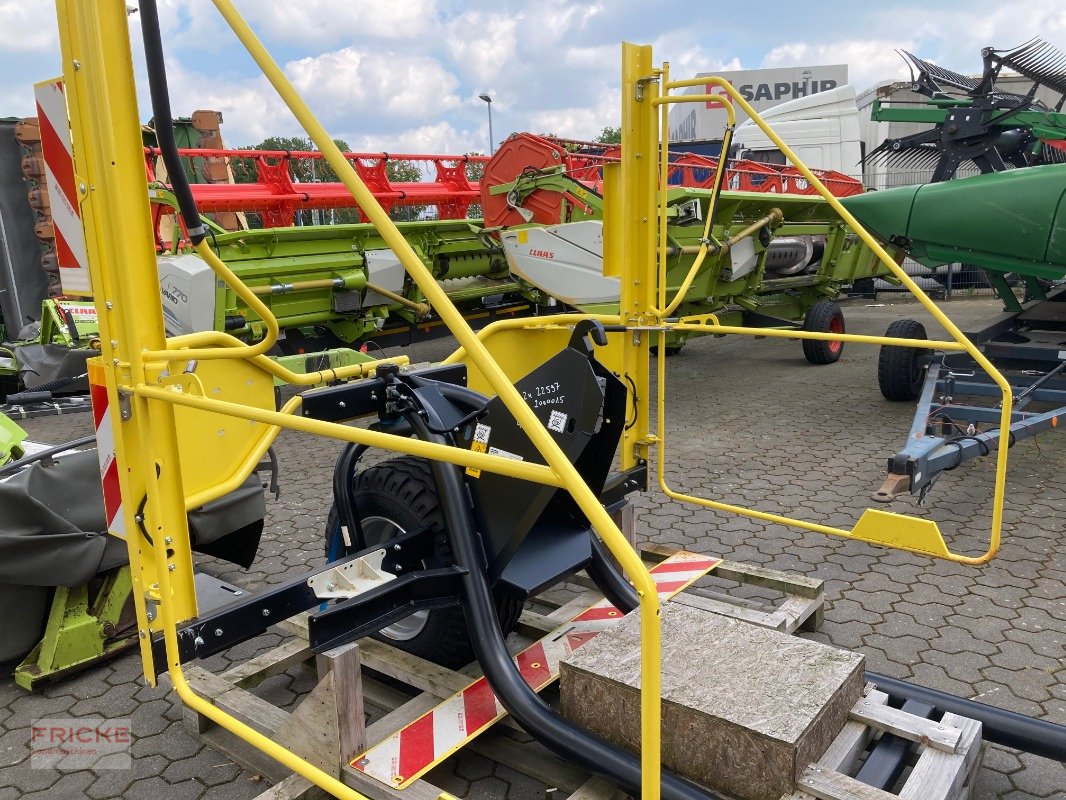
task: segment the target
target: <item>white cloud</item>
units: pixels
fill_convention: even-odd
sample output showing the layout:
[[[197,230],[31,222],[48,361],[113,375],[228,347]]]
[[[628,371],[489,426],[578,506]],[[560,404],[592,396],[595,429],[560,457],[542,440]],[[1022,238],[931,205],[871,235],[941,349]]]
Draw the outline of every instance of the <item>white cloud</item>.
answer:
[[[597,136],[605,126],[616,127],[620,122],[621,91],[617,88],[611,88],[604,91],[597,102],[590,107],[574,106],[534,112],[530,116],[531,123],[529,130],[535,133],[550,133],[566,138],[588,139]]]
[[[444,31],[445,46],[459,72],[481,86],[487,87],[509,71],[518,55],[518,32],[519,18],[511,15],[473,11],[464,13],[450,21]]]
[[[911,40],[872,39],[866,40],[851,39],[821,44],[797,42],[774,47],[762,61],[762,67],[812,66],[830,64],[849,64],[849,82],[860,92],[883,80],[893,80],[906,79],[909,73],[903,61],[895,51],[897,48],[911,50],[916,47]]]
[[[419,121],[434,118],[457,106],[459,81],[435,59],[426,56],[376,50],[362,50],[349,47],[340,50],[291,62],[284,67],[296,87],[320,114],[330,119],[355,118],[365,121],[373,128],[380,128],[381,118]]]
[[[439,122],[434,124],[421,126],[397,133],[380,136],[342,136],[356,151],[367,152],[412,153],[457,155],[469,152],[483,152],[486,146],[487,134],[477,131],[458,130],[447,122]]]
[[[33,2],[3,0],[0,4],[0,48],[22,52],[31,51],[46,51],[58,47],[58,29],[54,3],[39,0]]]
[[[370,38],[404,40],[420,38],[431,34],[437,17],[436,0],[404,0],[397,2],[374,0],[301,0],[297,2],[283,1],[254,3],[255,12],[250,18],[266,34],[291,43],[328,46],[338,43]],[[250,10],[253,5],[245,3]]]

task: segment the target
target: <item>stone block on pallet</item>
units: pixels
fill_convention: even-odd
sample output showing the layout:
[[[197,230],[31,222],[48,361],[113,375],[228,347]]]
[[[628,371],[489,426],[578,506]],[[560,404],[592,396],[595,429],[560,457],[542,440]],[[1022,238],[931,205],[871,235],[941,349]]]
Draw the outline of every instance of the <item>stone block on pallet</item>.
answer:
[[[665,603],[662,613],[662,755],[664,767],[700,784],[744,800],[775,800],[795,789],[795,782],[807,765],[819,759],[847,721],[849,711],[862,694],[864,685],[863,656],[677,603]],[[635,611],[618,624],[597,636],[562,663],[560,678],[562,711],[569,719],[636,753],[640,748],[640,619]]]

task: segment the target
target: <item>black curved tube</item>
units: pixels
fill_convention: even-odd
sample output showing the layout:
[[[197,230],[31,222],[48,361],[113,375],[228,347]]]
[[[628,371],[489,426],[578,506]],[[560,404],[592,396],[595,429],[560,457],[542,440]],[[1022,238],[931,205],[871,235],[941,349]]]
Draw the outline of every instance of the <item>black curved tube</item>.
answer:
[[[156,0],[141,0],[139,6],[143,42],[157,142],[191,243],[196,246],[206,237],[207,231],[198,213],[188,180],[181,162],[175,138]]]
[[[1066,761],[1066,726],[1030,717],[893,678],[867,672],[866,681],[876,684],[878,689],[897,699],[912,699],[933,706],[942,712],[958,714],[981,722],[983,739],[997,744],[1061,762]]]
[[[350,548],[345,545],[345,553],[358,551],[366,546],[360,517],[354,504],[352,478],[358,461],[369,448],[366,444],[347,443],[335,465],[333,479],[334,502],[340,522],[348,530],[353,542]]]
[[[461,474],[455,465],[437,461],[430,462],[455,563],[467,570],[462,580],[464,613],[472,633],[471,640],[479,663],[494,692],[504,706],[529,734],[560,756],[588,770],[634,796],[641,795],[641,764],[636,756],[572,724],[545,704],[525,682],[512,661],[500,629],[490,588],[485,577],[484,555],[473,536],[474,524]],[[717,796],[663,770],[661,777],[662,799],[669,800],[719,800]],[[446,436],[431,433],[426,423],[416,411],[405,416],[421,440],[450,445]],[[427,407],[430,424],[440,427],[443,422]]]
[[[603,544],[595,534],[591,535],[592,559],[587,569],[588,574],[596,586],[615,607],[627,614],[639,606],[639,596],[634,588],[615,565]]]
[[[0,470],[0,477],[13,473],[31,464],[72,449],[96,442],[95,434],[93,434],[48,448],[5,465]]]

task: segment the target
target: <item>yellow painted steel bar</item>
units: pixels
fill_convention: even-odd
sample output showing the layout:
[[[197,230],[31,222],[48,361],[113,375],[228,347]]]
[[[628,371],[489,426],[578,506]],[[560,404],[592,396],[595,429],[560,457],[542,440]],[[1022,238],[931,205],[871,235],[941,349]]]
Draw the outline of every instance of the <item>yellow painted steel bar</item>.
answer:
[[[712,77],[663,82],[663,91],[690,86],[719,86],[750,117],[784,155],[804,176],[822,197],[955,340],[955,345],[907,339],[903,346],[948,349],[967,352],[998,385],[1002,393],[1001,431],[1008,431],[1011,423],[1012,391],[1006,379],[983,354],[895,261],[880,244],[851,214],[744,99],[734,87],[722,78]],[[850,532],[842,530],[777,516],[681,494],[670,489],[665,482],[665,410],[665,362],[659,359],[658,430],[658,477],[661,489],[670,497],[710,507],[827,533],[849,536]],[[1009,438],[1001,435],[997,451],[997,473],[993,492],[991,529],[989,547],[980,557],[970,557],[949,553],[950,560],[971,565],[981,565],[991,560],[999,549],[1001,538]],[[887,337],[855,337],[827,334],[812,336],[810,332],[774,330],[755,331],[727,326],[703,325],[695,328],[709,332],[775,336],[783,338],[861,341],[884,344]],[[677,99],[682,102],[693,102],[712,95],[700,96],[686,95]],[[660,215],[665,215],[665,209],[660,205]]]
[[[837,333],[795,330],[779,328],[753,328],[738,326],[728,326],[717,324],[689,323],[681,321],[676,323],[664,322],[662,328],[669,331],[682,331],[721,335],[742,335],[758,337],[806,340],[853,342],[862,344],[899,346],[933,350],[963,351],[967,349],[965,345],[956,341],[919,339],[909,339],[876,335]]]
[[[562,485],[561,479],[547,466],[414,439],[367,429],[303,417],[284,411],[273,411],[142,384],[133,388],[133,393],[138,396],[208,412],[216,413],[343,441],[361,444],[432,460],[444,461],[466,467],[472,467],[519,479],[557,487]]]

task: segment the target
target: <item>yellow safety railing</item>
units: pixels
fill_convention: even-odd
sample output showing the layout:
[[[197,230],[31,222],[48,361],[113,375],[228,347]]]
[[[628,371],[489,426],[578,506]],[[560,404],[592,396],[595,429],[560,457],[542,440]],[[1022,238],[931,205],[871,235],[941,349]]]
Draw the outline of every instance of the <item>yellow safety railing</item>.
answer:
[[[663,342],[668,331],[862,343],[967,352],[1002,390],[1000,429],[1007,432],[1011,423],[1012,389],[1004,376],[926,294],[783,141],[728,81],[717,77],[670,81],[668,63],[663,64],[658,76],[663,94],[651,100],[651,105],[660,107],[660,197],[657,210],[661,245],[665,242],[667,204],[665,198],[669,144],[666,110],[673,104],[695,102],[716,102],[728,108],[727,139],[734,123],[733,102],[741,108],[804,176],[832,208],[953,338],[949,341],[900,339],[892,337],[726,326],[712,318],[669,320],[669,314],[675,311],[691,283],[692,271],[671,303],[666,306],[666,247],[660,246],[658,296],[659,309],[648,310],[658,321]],[[1001,539],[1009,437],[1001,436],[998,443],[989,545],[982,555],[974,557],[951,552],[933,521],[868,508],[852,531],[681,493],[670,488],[666,481],[665,348],[660,346],[657,361],[657,478],[661,489],[668,497],[717,510],[822,533],[884,544],[971,565],[985,564],[997,553]],[[670,95],[670,91],[695,86],[720,88],[732,102],[717,94],[690,94]],[[726,160],[727,151],[724,147],[718,170]]]
[[[278,323],[267,307],[204,243],[197,247],[198,256],[263,319],[268,336],[253,346],[216,331],[165,339],[159,305],[144,302],[156,280],[137,140],[136,101],[124,5],[113,0],[57,0],[76,149],[89,184],[83,187],[90,266],[102,330],[107,330],[103,364],[116,434],[127,529],[135,532],[141,524],[157,533],[154,539],[130,537],[129,546],[146,674],[154,681],[148,631],[162,630],[170,677],[183,703],[338,797],[362,800],[363,795],[197,695],[183,673],[177,637],[177,625],[196,609],[185,509],[216,494],[219,487],[188,496],[183,492],[175,412],[178,407],[266,424],[221,487],[243,479],[282,427],[565,488],[636,586],[642,630],[642,797],[657,800],[660,789],[660,693],[659,600],[651,575],[599,501],[386,214],[229,0],[212,1],[439,315],[535,446],[546,464],[529,463],[298,416],[298,398],[279,410],[207,396],[196,362],[248,363],[288,382],[305,385],[371,374],[381,361],[305,375],[291,373],[264,356],[278,337]],[[158,628],[148,625],[145,601],[158,602]],[[143,517],[135,518],[131,499],[144,493]],[[184,370],[174,375],[171,368],[184,363]],[[212,379],[224,387],[227,376]]]

